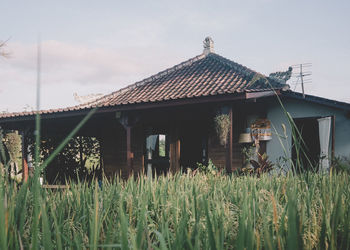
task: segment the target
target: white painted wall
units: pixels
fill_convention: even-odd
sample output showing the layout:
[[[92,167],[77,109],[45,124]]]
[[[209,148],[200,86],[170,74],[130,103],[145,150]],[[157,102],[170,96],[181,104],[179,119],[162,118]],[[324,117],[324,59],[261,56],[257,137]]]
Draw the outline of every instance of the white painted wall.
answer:
[[[328,116],[336,115],[335,134],[335,156],[343,156],[350,157],[350,119],[346,117],[346,112],[341,110],[322,105],[309,102],[302,100],[290,99],[286,99],[282,101],[284,106],[293,118]],[[291,145],[292,141],[291,136],[291,129],[286,116],[281,106],[276,99],[268,102],[268,107],[267,118],[271,121],[273,134],[271,140],[267,142],[267,153],[271,161],[275,163],[278,162],[281,156],[285,156],[287,158],[291,158]],[[284,137],[284,131],[281,124],[285,124],[287,129],[286,132],[287,137]]]

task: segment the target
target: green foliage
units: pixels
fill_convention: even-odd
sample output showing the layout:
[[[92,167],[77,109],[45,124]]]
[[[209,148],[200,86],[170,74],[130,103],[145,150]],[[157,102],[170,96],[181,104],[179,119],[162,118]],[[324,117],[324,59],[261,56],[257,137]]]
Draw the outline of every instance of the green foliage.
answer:
[[[335,157],[332,161],[332,169],[337,172],[344,172],[350,174],[350,157]]]
[[[211,175],[216,175],[222,172],[222,170],[219,170],[213,163],[211,159],[209,159],[208,164],[198,163],[197,162],[197,167],[196,171],[200,171],[198,172]]]
[[[243,167],[247,168],[248,167],[249,167],[251,163],[250,162],[253,158],[256,153],[256,148],[253,146],[244,146],[242,149],[242,153],[244,157],[244,163]]]
[[[100,175],[100,157],[99,159],[100,146],[98,140],[93,137],[78,136],[70,139],[62,150],[45,170],[46,181],[49,183],[60,183],[64,184],[67,179],[75,180],[79,177],[82,180],[90,177],[95,174]],[[61,137],[57,136],[41,137],[40,158],[41,163],[48,158],[60,143]],[[34,152],[35,143],[31,143],[31,151]]]

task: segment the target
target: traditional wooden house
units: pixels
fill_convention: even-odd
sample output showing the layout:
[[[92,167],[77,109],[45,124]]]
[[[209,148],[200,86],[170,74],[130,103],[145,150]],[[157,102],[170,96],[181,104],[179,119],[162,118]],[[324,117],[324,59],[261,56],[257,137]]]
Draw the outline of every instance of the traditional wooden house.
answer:
[[[281,156],[289,158],[293,157],[293,140],[287,118],[277,98],[278,95],[285,107],[302,131],[304,139],[309,148],[310,157],[316,160],[322,155],[329,158],[336,155],[348,155],[350,151],[350,104],[293,92],[283,80],[266,76],[214,53],[213,42],[210,38],[206,38],[202,54],[89,103],[66,108],[40,111],[42,132],[45,136],[60,135],[63,139],[93,108],[98,107],[94,114],[79,131],[79,135],[95,137],[99,140],[101,147],[101,161],[105,174],[110,175],[120,173],[124,176],[150,170],[158,172],[177,171],[181,168],[193,168],[198,163],[207,163],[209,159],[218,167],[225,168],[229,172],[242,167],[243,162],[242,145],[251,143],[252,139],[259,143],[261,153],[266,152],[274,163],[280,162]],[[35,125],[35,112],[0,114],[0,126],[4,129],[21,131],[23,138],[23,160],[26,167],[27,154],[26,137],[34,133]],[[223,134],[220,139],[218,132]]]

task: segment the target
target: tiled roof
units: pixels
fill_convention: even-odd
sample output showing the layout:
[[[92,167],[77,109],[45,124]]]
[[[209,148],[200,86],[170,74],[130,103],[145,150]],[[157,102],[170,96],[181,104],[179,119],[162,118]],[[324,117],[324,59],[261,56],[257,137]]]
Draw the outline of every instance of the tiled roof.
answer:
[[[96,107],[108,107],[131,104],[168,101],[178,99],[187,99],[197,97],[211,96],[247,92],[270,90],[271,86],[275,89],[281,89],[287,85],[265,76],[239,64],[225,58],[214,53],[210,53],[197,56],[163,71],[157,74],[128,86],[110,94],[104,96],[92,102],[62,109],[44,110],[40,111],[41,114],[80,110]],[[0,115],[0,119],[3,118],[34,115],[36,112],[21,112],[19,113],[6,113]]]

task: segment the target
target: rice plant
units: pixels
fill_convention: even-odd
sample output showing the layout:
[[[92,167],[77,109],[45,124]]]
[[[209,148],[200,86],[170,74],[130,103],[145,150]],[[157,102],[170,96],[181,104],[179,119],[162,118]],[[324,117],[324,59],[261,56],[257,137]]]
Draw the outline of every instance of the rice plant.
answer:
[[[350,199],[349,175],[345,174],[297,176],[271,177],[263,174],[260,178],[247,176],[235,177],[198,174],[194,176],[180,173],[175,175],[163,176],[153,179],[142,176],[124,181],[117,178],[112,180],[104,179],[101,187],[96,183],[70,183],[70,189],[52,190],[30,187],[25,184],[19,188],[2,177],[0,185],[0,222],[4,225],[0,230],[1,249],[72,249],[88,248],[93,249],[261,249],[349,249],[350,245]]]

